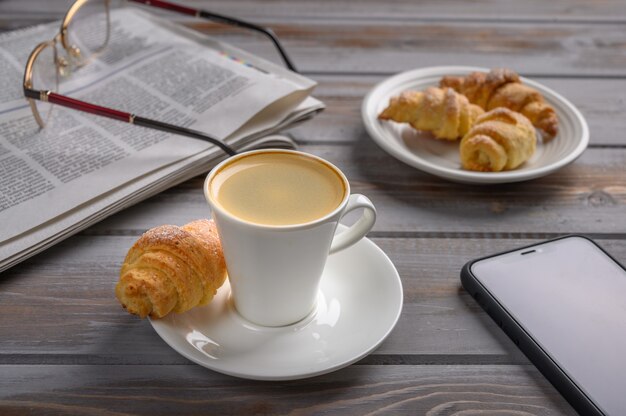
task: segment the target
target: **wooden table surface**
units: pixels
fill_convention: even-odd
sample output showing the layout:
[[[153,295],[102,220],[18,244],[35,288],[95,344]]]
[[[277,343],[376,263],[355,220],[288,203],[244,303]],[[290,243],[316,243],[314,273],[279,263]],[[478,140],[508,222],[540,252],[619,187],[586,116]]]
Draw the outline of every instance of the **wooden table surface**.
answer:
[[[570,406],[460,286],[459,269],[469,259],[568,233],[587,233],[622,261],[626,260],[626,117],[626,5],[623,0],[530,0],[373,1],[213,0],[188,2],[218,12],[235,15],[273,27],[302,71],[320,83],[315,95],[328,105],[326,112],[289,132],[303,150],[326,158],[346,172],[356,192],[368,195],[379,210],[379,219],[369,237],[389,255],[400,273],[404,288],[404,310],[396,328],[378,350],[354,365],[331,374],[294,382],[259,382],[236,379],[197,366],[177,354],[158,337],[147,321],[126,314],[113,296],[121,260],[134,240],[147,228],[166,223],[180,224],[209,214],[201,191],[203,177],[198,177],[116,215],[0,275],[0,414],[83,414],[106,415],[139,414],[432,414],[575,414]],[[368,138],[359,115],[363,96],[380,80],[402,70],[437,65],[507,66],[567,96],[586,115],[591,131],[591,144],[584,154],[573,164],[548,177],[524,183],[493,186],[456,185],[421,172],[390,157]],[[6,30],[60,18],[70,3],[64,0],[43,1],[7,0],[0,2],[0,27]],[[221,26],[163,14],[271,59],[278,59],[264,39]]]

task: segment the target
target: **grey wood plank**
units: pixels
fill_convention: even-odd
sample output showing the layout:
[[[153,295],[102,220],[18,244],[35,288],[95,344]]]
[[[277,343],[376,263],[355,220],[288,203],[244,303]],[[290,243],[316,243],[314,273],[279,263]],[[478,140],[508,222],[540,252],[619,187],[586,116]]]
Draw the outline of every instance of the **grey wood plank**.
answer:
[[[505,22],[460,22],[434,21],[430,22],[382,20],[336,21],[324,20],[316,21],[295,19],[261,22],[272,27],[281,39],[300,70],[308,74],[337,73],[389,74],[418,67],[441,65],[468,65],[488,67],[509,67],[528,75],[608,76],[626,77],[626,55],[622,46],[626,41],[622,23],[608,23],[600,25],[588,23],[566,23],[555,25],[551,23]],[[190,26],[272,60],[279,60],[272,44],[259,36],[252,36],[239,30],[204,22],[193,21]],[[16,26],[4,25],[5,29]]]
[[[320,83],[313,94],[327,105],[326,110],[312,120],[290,131],[291,135],[297,140],[304,143],[329,142],[353,142],[367,135],[364,129],[361,114],[361,105],[366,94],[378,83],[384,80],[387,76],[351,76],[319,75],[311,77]],[[532,78],[536,81],[554,90],[572,102],[584,114],[590,129],[590,144],[596,145],[626,146],[626,137],[623,133],[626,129],[626,121],[623,116],[623,104],[626,100],[626,80],[616,79],[574,79],[552,78]]]
[[[447,22],[379,21],[314,22],[294,19],[287,22],[268,23],[277,33],[301,70],[310,73],[339,72],[387,74],[418,67],[441,65],[468,65],[488,67],[510,67],[522,73],[560,75],[625,76],[626,55],[620,46],[626,37],[622,24],[609,24],[597,25],[578,23],[554,25],[550,24],[463,22],[452,24]],[[247,50],[269,57],[276,55],[269,44],[230,29],[199,22],[190,26],[212,35],[219,35]]]
[[[389,3],[360,0],[356,2],[264,2],[192,2],[274,26],[302,69],[323,80],[320,90],[332,106],[328,116],[292,131],[297,140],[308,143],[303,149],[326,157],[347,171],[357,192],[368,194],[383,213],[373,235],[396,237],[374,239],[396,263],[404,282],[406,306],[397,328],[377,352],[354,367],[312,380],[287,383],[243,382],[193,366],[166,346],[145,322],[123,313],[112,294],[122,256],[141,230],[166,222],[179,224],[208,214],[198,178],[149,200],[0,275],[0,412],[4,414],[109,414],[218,413],[246,414],[377,413],[413,414],[487,411],[493,413],[574,414],[567,404],[461,288],[457,270],[467,259],[534,241],[520,238],[575,231],[597,233],[618,259],[626,256],[624,221],[624,149],[591,149],[574,165],[550,177],[525,184],[484,188],[454,185],[420,173],[387,156],[365,137],[357,114],[360,96],[382,75],[418,66],[449,63],[488,66],[509,65],[528,75],[569,76],[583,79],[541,79],[572,98],[589,116],[594,145],[620,145],[620,111],[624,88],[621,77],[626,77],[624,44],[622,2],[607,0],[600,5],[582,1],[531,2],[482,0],[480,7],[470,7],[455,0],[444,3],[428,0],[417,6],[407,0]],[[9,28],[57,18],[70,1],[5,1],[0,3],[0,27]],[[195,24],[199,29],[275,59],[275,54],[263,40],[219,27]],[[332,73],[365,74],[348,82]],[[343,143],[336,146],[315,145],[316,141]]]
[[[488,235],[517,233],[528,236],[550,233],[626,233],[626,211],[623,207],[626,200],[626,149],[589,149],[574,163],[549,176],[524,183],[492,186],[475,186],[452,183],[422,172],[395,159],[383,151],[364,133],[353,143],[334,145],[303,145],[301,150],[321,156],[335,164],[346,173],[354,192],[367,195],[378,208],[379,216],[373,231],[387,233],[446,233],[470,233],[474,235]],[[122,233],[126,230],[143,230],[165,223],[181,224],[191,219],[210,215],[202,191],[202,176],[185,184],[160,194],[92,227],[91,233]]]
[[[372,0],[359,0],[341,1],[325,0],[313,2],[308,1],[278,0],[263,3],[263,7],[258,7],[258,2],[251,0],[239,0],[235,2],[227,0],[186,0],[185,5],[252,19],[282,18],[337,19],[408,19],[415,20],[438,19],[518,20],[527,19],[556,22],[565,20],[608,21],[616,21],[624,18],[624,4],[619,0],[605,0],[601,2],[591,2],[583,0],[524,1],[506,0],[483,0],[478,3],[469,3],[463,0],[454,0],[443,2],[436,0],[423,0],[419,2],[408,0],[398,0],[383,2]],[[4,18],[48,17],[62,14],[71,4],[72,0],[3,0],[0,4],[0,15]]]
[[[0,410],[3,415],[58,414],[125,415],[198,414],[281,414],[286,415],[337,414],[370,415],[393,414],[401,415],[452,414],[472,414],[481,411],[491,414],[576,415],[572,408],[533,366],[374,366],[358,365],[313,379],[287,382],[260,382],[241,380],[218,374],[197,366],[86,366],[0,366]]]
[[[179,364],[187,362],[160,340],[148,322],[127,314],[118,304],[113,292],[123,258],[137,237],[75,236],[53,248],[3,273],[0,279],[0,364]],[[471,259],[538,241],[505,239],[374,238],[374,242],[386,252],[397,267],[403,283],[405,305],[397,327],[368,362],[373,363],[399,362],[414,364],[437,363],[441,364],[476,363],[519,364],[527,363],[526,358],[461,287],[459,277],[461,266]],[[626,261],[626,240],[601,240],[601,244],[619,260]]]

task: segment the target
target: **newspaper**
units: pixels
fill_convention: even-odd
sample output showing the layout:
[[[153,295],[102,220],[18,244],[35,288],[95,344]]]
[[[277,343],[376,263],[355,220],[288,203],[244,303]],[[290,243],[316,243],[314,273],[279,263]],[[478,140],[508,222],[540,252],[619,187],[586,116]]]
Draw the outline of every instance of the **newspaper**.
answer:
[[[0,34],[0,165],[0,272],[116,212],[187,179],[207,171],[226,155],[219,148],[204,141],[166,133],[56,106],[51,110],[45,129],[38,127],[22,91],[23,70],[29,53],[38,42],[53,38],[60,24],[53,23]],[[246,52],[133,8],[111,10],[111,34],[107,48],[90,63],[69,76],[61,78],[58,92],[85,101],[204,132],[222,140],[237,150],[261,147],[294,147],[288,138],[270,134],[308,118],[323,109],[323,104],[310,96],[316,82]]]

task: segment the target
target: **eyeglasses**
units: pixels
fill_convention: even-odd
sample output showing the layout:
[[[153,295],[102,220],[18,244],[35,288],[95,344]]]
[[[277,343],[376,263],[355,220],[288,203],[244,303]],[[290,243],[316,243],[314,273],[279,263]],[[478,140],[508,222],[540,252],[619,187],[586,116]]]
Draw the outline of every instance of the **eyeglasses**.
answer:
[[[237,154],[234,150],[220,140],[198,131],[142,117],[129,113],[85,102],[57,93],[60,77],[69,76],[73,69],[83,67],[100,54],[107,46],[110,35],[110,0],[76,0],[67,12],[62,22],[60,31],[52,40],[38,44],[31,53],[26,64],[23,83],[24,94],[28,101],[35,119],[40,127],[44,128],[50,116],[54,104],[140,126],[207,141],[219,147],[229,155]],[[202,10],[195,9],[160,0],[127,0],[136,3],[172,11],[250,30],[261,33],[271,40],[288,69],[297,72],[296,68],[276,36],[270,29],[231,17]],[[65,52],[65,56],[61,56],[56,48],[59,44]]]

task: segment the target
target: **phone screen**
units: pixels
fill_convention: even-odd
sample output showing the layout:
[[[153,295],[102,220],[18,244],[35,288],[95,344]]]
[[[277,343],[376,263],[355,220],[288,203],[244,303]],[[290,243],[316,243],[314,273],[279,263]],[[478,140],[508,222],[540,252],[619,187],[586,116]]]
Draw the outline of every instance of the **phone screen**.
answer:
[[[626,414],[626,272],[591,241],[580,237],[569,237],[479,261],[470,266],[472,273],[500,304],[552,359],[604,413],[612,415]]]

